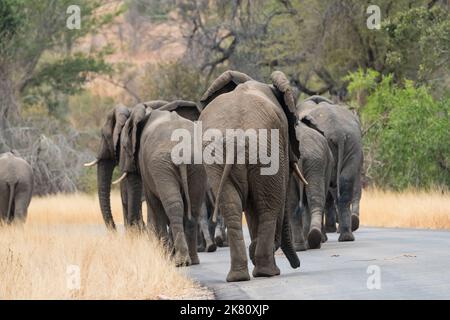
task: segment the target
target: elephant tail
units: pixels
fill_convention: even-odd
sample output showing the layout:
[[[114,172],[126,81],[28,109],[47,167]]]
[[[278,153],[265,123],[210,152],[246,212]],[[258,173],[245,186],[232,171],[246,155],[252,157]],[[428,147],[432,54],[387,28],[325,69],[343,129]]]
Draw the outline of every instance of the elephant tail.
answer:
[[[337,196],[339,199],[340,191],[340,176],[342,168],[343,157],[344,149],[344,140],[342,137],[338,142],[338,152],[337,167],[336,174],[337,192]]]
[[[14,200],[14,196],[16,184],[7,184],[9,188],[9,199],[7,212],[6,219],[6,223],[9,223],[12,215],[13,204]]]
[[[224,185],[231,171],[232,165],[228,160],[226,164],[225,164],[218,190],[216,195],[216,199],[214,209],[212,220],[215,224],[217,221],[218,210],[220,198],[222,191]]]
[[[179,167],[182,183],[182,188],[186,199],[187,209],[188,218],[190,221],[192,216],[191,209],[191,205],[189,193],[188,179],[187,174],[187,168],[186,164],[181,164]]]

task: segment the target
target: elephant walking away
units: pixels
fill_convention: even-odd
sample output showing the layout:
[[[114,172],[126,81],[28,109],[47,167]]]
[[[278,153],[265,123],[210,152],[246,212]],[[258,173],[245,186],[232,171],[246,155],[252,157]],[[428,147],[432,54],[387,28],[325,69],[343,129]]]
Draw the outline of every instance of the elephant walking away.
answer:
[[[249,250],[250,258],[254,265],[253,277],[267,277],[279,275],[280,271],[275,262],[274,252],[280,244],[293,269],[299,267],[300,262],[293,247],[289,220],[284,214],[290,168],[289,161],[298,161],[290,157],[290,147],[298,158],[298,143],[296,139],[294,126],[297,121],[294,98],[286,76],[280,72],[273,72],[272,77],[273,86],[255,81],[245,74],[234,71],[226,71],[213,82],[202,97],[201,102],[204,108],[199,119],[205,131],[210,129],[220,133],[223,138],[216,141],[223,152],[223,163],[205,163],[208,179],[216,197],[216,202],[213,219],[219,211],[223,215],[227,229],[231,260],[231,267],[226,279],[230,281],[244,281],[250,279],[248,270],[246,250],[242,228],[242,212],[245,211],[251,239]],[[245,139],[242,150],[245,154],[245,163],[237,163],[235,155],[227,150],[226,130],[238,129],[254,131],[263,129],[270,133],[263,139],[267,146],[279,147],[275,150],[271,150],[270,154],[277,160],[278,170],[270,174],[262,174],[262,170],[268,166],[262,163],[261,157],[251,152],[249,145],[249,139]],[[205,140],[202,146],[206,152],[212,146]],[[269,138],[276,131],[279,137],[274,136],[276,140]],[[253,159],[250,164],[249,157]]]
[[[201,252],[205,251],[210,252],[215,252],[217,247],[227,247],[227,242],[226,230],[221,215],[218,215],[217,223],[212,222],[212,214],[214,210],[214,195],[213,195],[210,187],[208,185],[203,209],[199,218],[198,243],[198,251]],[[202,110],[200,106],[194,102],[181,100],[176,100],[165,105],[154,109],[170,111],[175,111],[178,115],[191,121],[196,121],[198,120]]]
[[[206,173],[202,164],[194,164],[194,154],[188,162],[175,163],[172,158],[172,152],[179,142],[171,140],[174,130],[181,129],[193,135],[194,123],[180,116],[175,112],[146,109],[142,103],[132,109],[131,114],[123,129],[119,165],[123,174],[120,180],[130,175],[139,175],[142,180],[144,192],[149,210],[147,226],[154,229],[157,235],[164,240],[168,239],[167,227],[169,226],[172,234],[176,266],[182,266],[200,263],[197,253],[197,238],[198,220],[205,197],[207,182]],[[138,198],[134,195],[133,200]]]
[[[305,185],[294,175],[290,175],[288,201],[286,205],[287,211],[291,218],[295,249],[298,251],[320,248],[322,242],[326,242],[326,235],[323,222],[326,199],[334,166],[334,159],[325,137],[322,132],[315,127],[304,119],[296,124],[296,132],[299,143],[299,149],[300,157],[298,166],[309,184]]]
[[[85,164],[86,167],[97,166],[97,179],[98,195],[101,211],[106,227],[111,230],[115,230],[116,226],[111,211],[111,203],[110,199],[112,178],[114,169],[118,164],[120,156],[120,139],[124,125],[131,113],[131,109],[123,105],[118,105],[107,114],[107,118],[105,123],[101,130],[101,140],[99,150],[95,161]],[[131,175],[120,183],[120,190],[125,228],[128,230],[143,230],[144,226],[142,215],[142,203],[132,198],[142,192],[142,184],[138,175]],[[149,109],[157,108],[167,104],[167,101],[157,100],[143,103]],[[143,198],[140,194],[139,199]]]
[[[34,182],[33,170],[28,163],[14,152],[7,152],[0,155],[0,224],[6,224],[17,223],[22,224],[26,222],[28,207],[32,198]]]
[[[361,174],[363,161],[362,138],[360,123],[358,118],[349,109],[344,106],[332,104],[326,99],[319,96],[313,96],[298,105],[299,118],[314,124],[319,130],[323,132],[327,140],[335,161],[334,172],[332,179],[332,185],[337,187],[331,190],[331,195],[328,195],[326,213],[327,220],[326,225],[327,229],[331,230],[335,229],[335,207],[334,203],[336,203],[339,222],[339,230],[340,232],[339,241],[354,241],[354,236],[352,232],[359,228],[359,204],[361,197]]]

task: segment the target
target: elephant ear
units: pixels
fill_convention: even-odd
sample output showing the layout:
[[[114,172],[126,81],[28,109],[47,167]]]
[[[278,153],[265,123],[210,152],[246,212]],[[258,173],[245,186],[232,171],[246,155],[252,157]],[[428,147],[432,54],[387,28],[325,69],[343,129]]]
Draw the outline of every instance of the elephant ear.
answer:
[[[101,145],[98,154],[97,159],[115,159],[117,154],[117,150],[121,131],[130,113],[127,107],[118,104],[115,108],[108,112],[105,124],[104,125],[101,130]]]
[[[121,140],[121,150],[122,148],[120,163],[120,167],[123,172],[133,172],[137,171],[136,158],[139,148],[139,143],[140,135],[144,126],[146,121],[151,113],[146,108],[144,104],[138,104],[132,109],[131,114],[129,118],[126,122],[123,128]]]
[[[143,103],[143,104],[147,109],[151,110],[155,110],[160,108],[165,105],[169,103],[168,101],[162,100],[155,100],[151,101],[148,101]]]
[[[280,71],[274,71],[271,76],[272,82],[274,87],[280,94],[276,95],[279,97],[278,100],[281,100],[280,103],[284,104],[288,109],[290,113],[296,113],[296,107],[294,94],[289,81],[284,73]],[[281,93],[281,97],[280,96]]]
[[[287,117],[288,121],[289,140],[292,153],[297,159],[292,156],[290,161],[296,162],[300,156],[299,151],[299,143],[296,137],[295,127],[298,121],[296,109],[296,103],[293,91],[290,85],[289,81],[284,73],[280,71],[274,71],[271,76],[272,81],[274,89],[274,93],[282,107]]]
[[[202,97],[200,101],[201,108],[203,109],[212,101],[218,96],[225,93],[233,91],[239,84],[244,83],[253,79],[247,75],[238,71],[228,70],[221,74],[210,86],[207,90]]]
[[[120,105],[115,108],[114,112],[115,116],[115,125],[113,131],[113,137],[114,149],[117,150],[120,136],[122,130],[124,126],[130,115],[130,112],[128,108],[122,105]]]
[[[182,117],[192,121],[197,121],[200,115],[201,111],[201,110],[200,106],[195,103],[196,102],[181,100],[176,100],[161,107],[159,110],[172,111],[174,111]]]
[[[324,136],[325,136],[324,132],[320,127],[318,123],[316,122],[314,118],[309,115],[305,115],[300,118],[300,121],[307,125],[309,127],[317,131],[323,135]]]

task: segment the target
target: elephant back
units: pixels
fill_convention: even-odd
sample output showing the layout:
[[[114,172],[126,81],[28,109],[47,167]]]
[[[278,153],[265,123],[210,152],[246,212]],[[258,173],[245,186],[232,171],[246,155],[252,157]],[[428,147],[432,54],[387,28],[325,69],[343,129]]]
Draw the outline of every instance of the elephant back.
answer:
[[[191,121],[197,121],[200,115],[201,111],[201,107],[194,102],[190,101],[180,100],[176,100],[174,101],[166,104],[157,109],[163,111],[174,111],[179,115],[182,117]]]

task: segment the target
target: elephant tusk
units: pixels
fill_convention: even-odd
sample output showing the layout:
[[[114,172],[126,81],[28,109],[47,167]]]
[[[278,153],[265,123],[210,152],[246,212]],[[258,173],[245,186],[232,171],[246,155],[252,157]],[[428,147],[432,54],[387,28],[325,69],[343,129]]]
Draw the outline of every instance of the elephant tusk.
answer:
[[[126,172],[124,173],[123,173],[121,177],[113,182],[111,183],[114,185],[118,184],[119,183],[124,180],[127,176],[128,173]]]
[[[293,168],[295,173],[302,182],[306,185],[308,185],[308,183],[302,174],[299,168],[297,163],[294,163]]]
[[[87,167],[91,167],[97,164],[99,161],[98,159],[95,160],[89,163],[85,163],[84,166]]]

